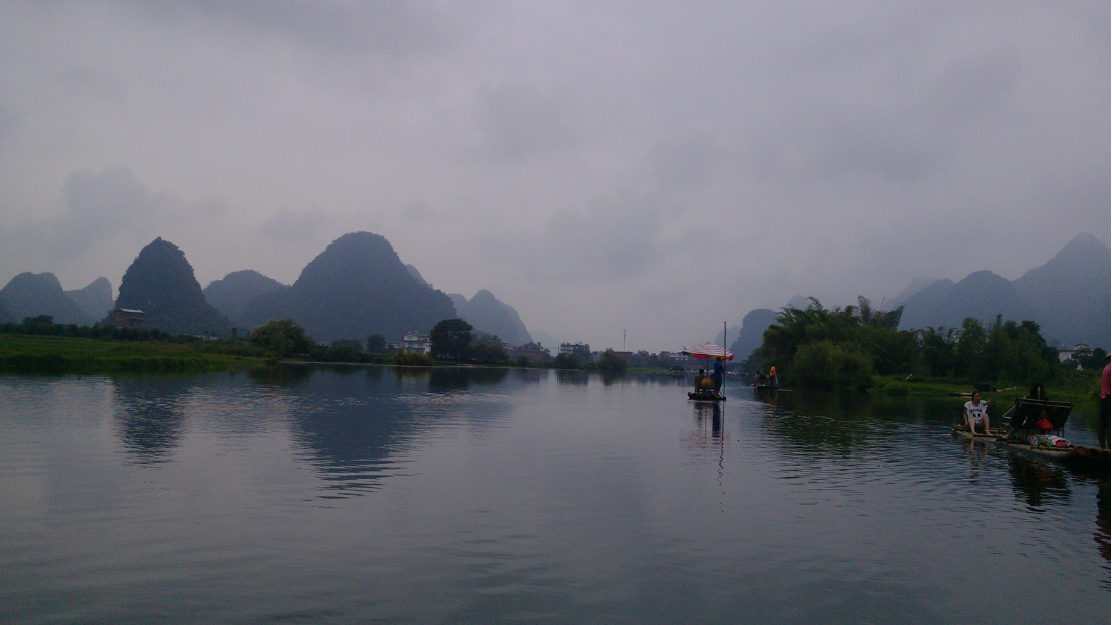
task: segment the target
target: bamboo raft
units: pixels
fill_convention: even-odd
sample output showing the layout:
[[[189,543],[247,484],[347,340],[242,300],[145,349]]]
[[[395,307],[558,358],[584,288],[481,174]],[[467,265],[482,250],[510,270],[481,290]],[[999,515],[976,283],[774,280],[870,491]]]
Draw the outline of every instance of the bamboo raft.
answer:
[[[1032,458],[1064,465],[1072,468],[1092,471],[1109,472],[1110,458],[1110,451],[1079,445],[1071,445],[1067,447],[1051,447],[1033,446],[1019,438],[1007,438],[1003,429],[991,429],[990,435],[978,434],[974,435],[963,425],[952,425],[953,436],[1007,449]]]
[[[689,399],[697,401],[712,402],[725,401],[727,398],[724,396],[718,396],[703,394],[698,394],[698,393],[689,391],[688,393]]]

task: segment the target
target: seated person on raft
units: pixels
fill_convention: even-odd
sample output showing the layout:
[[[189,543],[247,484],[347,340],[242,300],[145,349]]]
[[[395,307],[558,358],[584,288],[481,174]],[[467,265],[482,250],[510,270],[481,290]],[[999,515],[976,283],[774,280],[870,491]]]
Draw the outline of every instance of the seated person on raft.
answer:
[[[716,396],[713,390],[713,381],[711,377],[705,375],[704,369],[699,369],[699,371],[695,377],[695,387],[694,394],[698,397],[714,397]]]
[[[990,425],[988,413],[988,401],[981,401],[981,393],[978,391],[973,391],[970,402],[966,402],[963,407],[965,421],[973,434],[977,434],[977,426],[984,422],[984,435],[990,435]]]

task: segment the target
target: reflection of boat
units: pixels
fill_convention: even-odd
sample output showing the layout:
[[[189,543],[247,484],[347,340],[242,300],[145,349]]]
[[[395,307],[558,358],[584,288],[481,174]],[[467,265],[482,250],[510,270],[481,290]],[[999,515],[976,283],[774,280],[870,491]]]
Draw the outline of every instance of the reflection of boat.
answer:
[[[689,399],[697,401],[712,402],[725,401],[727,397],[723,396],[715,395],[712,393],[701,393],[688,391]]]
[[[962,425],[954,425],[951,430],[954,436],[1008,449],[1029,457],[1065,465],[1071,468],[1108,471],[1110,460],[1109,451],[1077,445],[1071,445],[1067,447],[1051,447],[1033,446],[1023,440],[1014,437],[1010,439],[1006,438],[1002,430],[994,430],[992,437],[981,434],[973,435]]]

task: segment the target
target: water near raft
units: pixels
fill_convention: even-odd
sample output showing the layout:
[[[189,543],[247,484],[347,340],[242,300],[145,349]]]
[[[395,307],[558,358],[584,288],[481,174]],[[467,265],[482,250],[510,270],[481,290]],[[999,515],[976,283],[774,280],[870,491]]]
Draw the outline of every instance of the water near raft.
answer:
[[[530,621],[552,623],[896,623],[1109,622],[1109,482],[953,439],[948,432],[962,400],[872,399],[781,392],[774,400],[726,386],[731,399],[721,406],[690,403],[685,382],[665,376],[608,381],[596,376],[539,371],[440,369],[415,373],[375,367],[340,370],[289,369],[188,378],[0,378],[0,621],[7,623],[393,623]],[[1091,442],[1084,415],[1074,415],[1067,437]]]

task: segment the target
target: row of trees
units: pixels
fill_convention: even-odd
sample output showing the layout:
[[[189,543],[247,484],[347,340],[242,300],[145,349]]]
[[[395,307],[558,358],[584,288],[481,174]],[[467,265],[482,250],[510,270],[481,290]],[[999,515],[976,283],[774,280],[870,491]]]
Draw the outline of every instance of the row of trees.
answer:
[[[48,314],[34,317],[25,317],[21,323],[8,322],[0,324],[0,334],[14,334],[40,336],[54,336],[125,341],[156,341],[182,343],[200,342],[202,338],[194,336],[173,334],[155,329],[120,328],[105,324],[95,324],[91,326],[72,324],[56,324]]]
[[[601,355],[596,363],[583,363],[573,354],[567,353],[559,354],[553,361],[553,367],[557,369],[566,369],[570,370],[581,369],[596,369],[605,373],[618,374],[626,372],[628,365],[626,360],[611,348],[607,348]]]
[[[874,311],[868,299],[860,296],[857,306],[826,309],[813,297],[806,308],[787,307],[777,316],[777,322],[766,330],[761,347],[755,351],[748,364],[766,370],[772,366],[790,383],[810,388],[862,391],[871,386],[873,375],[911,374],[965,382],[1010,382],[1026,384],[1053,380],[1059,369],[1056,350],[1048,346],[1034,321],[1002,321],[1000,317],[987,326],[972,318],[966,318],[961,329],[898,330],[903,307],[888,312]],[[1098,350],[1095,359],[1103,359],[1103,350]]]
[[[431,356],[436,359],[491,365],[506,365],[509,361],[509,357],[496,336],[485,335],[477,340],[472,333],[473,327],[464,320],[456,318],[443,320],[437,323],[430,332]]]

